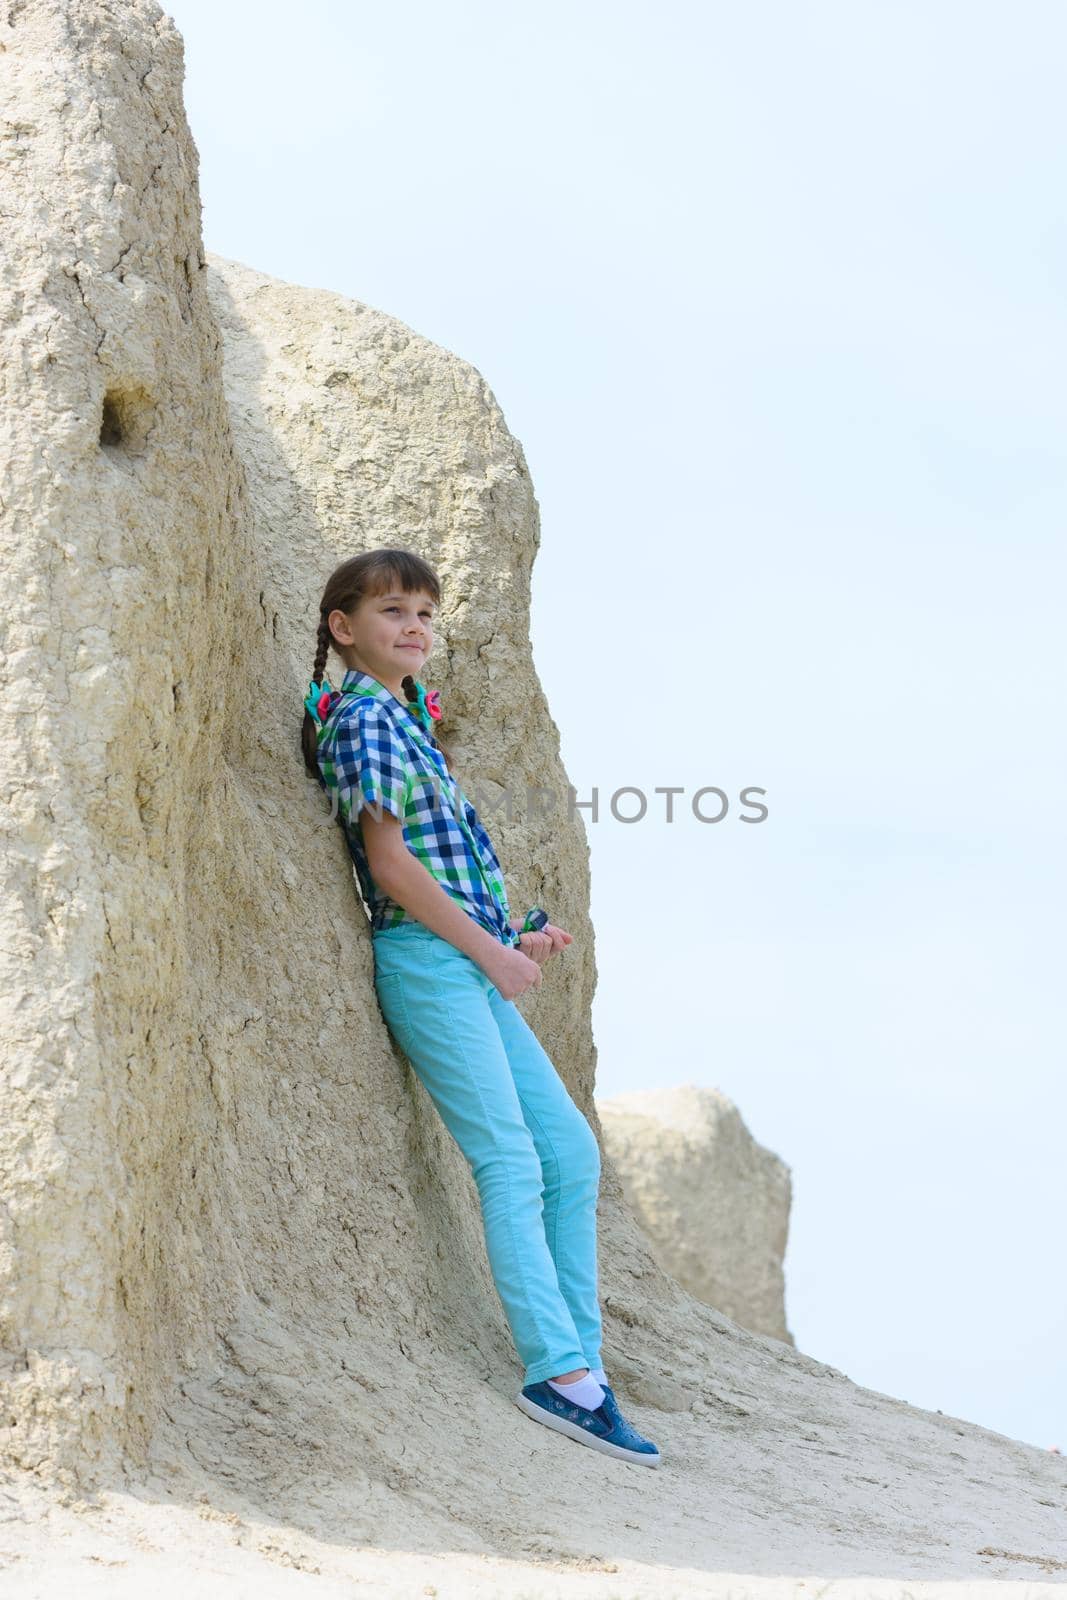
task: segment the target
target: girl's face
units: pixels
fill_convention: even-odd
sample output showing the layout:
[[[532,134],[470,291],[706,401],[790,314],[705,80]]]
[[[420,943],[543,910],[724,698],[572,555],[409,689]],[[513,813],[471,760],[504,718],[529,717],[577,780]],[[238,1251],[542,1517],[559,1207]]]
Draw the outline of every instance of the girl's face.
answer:
[[[351,647],[343,653],[347,664],[368,672],[402,699],[402,678],[408,674],[417,676],[429,656],[433,643],[433,625],[436,608],[430,596],[423,590],[407,594],[398,592],[394,583],[388,593],[378,596],[364,596],[350,615],[337,611],[330,615],[336,638]]]

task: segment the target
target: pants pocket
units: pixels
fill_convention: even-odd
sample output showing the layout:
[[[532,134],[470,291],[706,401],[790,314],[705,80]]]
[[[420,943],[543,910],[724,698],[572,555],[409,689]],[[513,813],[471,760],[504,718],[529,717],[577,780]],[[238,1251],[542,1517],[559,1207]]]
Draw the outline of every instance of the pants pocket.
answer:
[[[438,938],[428,947],[427,956],[432,968],[437,972],[448,972],[457,970],[474,979],[484,991],[488,991],[492,986],[482,968],[466,953],[442,938]]]
[[[410,1056],[414,1037],[403,989],[402,976],[398,973],[378,973],[375,978],[375,987],[382,1014],[390,1031],[404,1052]]]

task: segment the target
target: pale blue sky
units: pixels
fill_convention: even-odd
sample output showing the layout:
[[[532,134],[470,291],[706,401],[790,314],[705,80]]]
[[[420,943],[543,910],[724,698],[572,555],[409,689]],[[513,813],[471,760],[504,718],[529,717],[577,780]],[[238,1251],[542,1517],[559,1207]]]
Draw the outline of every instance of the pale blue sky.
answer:
[[[592,855],[599,1094],[690,1081],[721,1089],[794,1175],[786,1312],[799,1346],[862,1384],[1042,1446],[1067,1447],[1063,951],[1065,761],[1061,729],[1067,229],[1063,8],[1049,4],[564,5],[545,0],[519,14],[499,5],[181,4],[169,8],[187,43],[186,107],[200,154],[206,248],[292,282],[331,289],[383,309],[478,367],[524,446],[542,513],[542,545],[534,571],[534,654],[579,795],[600,789],[601,821],[586,824]],[[721,785],[733,798],[747,784],[767,788],[765,824],[665,822],[655,787]],[[607,800],[623,784],[646,791],[649,814],[630,826],[612,819]]]

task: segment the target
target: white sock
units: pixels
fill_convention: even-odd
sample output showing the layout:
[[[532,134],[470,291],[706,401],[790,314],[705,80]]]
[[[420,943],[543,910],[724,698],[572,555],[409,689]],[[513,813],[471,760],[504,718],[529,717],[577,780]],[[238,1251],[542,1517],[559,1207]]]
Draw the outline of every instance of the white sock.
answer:
[[[589,1374],[570,1383],[560,1383],[551,1379],[546,1380],[550,1387],[566,1399],[587,1409],[594,1410],[603,1402],[604,1391],[600,1384]]]
[[[607,1386],[608,1382],[607,1375],[602,1367],[591,1368],[588,1376],[598,1383],[603,1386]]]

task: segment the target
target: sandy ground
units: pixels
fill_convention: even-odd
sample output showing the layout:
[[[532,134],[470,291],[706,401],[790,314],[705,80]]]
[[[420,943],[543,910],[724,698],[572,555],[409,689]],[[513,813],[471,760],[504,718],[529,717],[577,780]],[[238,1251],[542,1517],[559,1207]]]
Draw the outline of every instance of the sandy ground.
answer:
[[[324,1542],[296,1529],[218,1509],[205,1501],[193,1506],[171,1497],[163,1486],[149,1485],[130,1493],[105,1492],[88,1501],[8,1480],[0,1494],[0,1592],[5,1600],[69,1600],[99,1596],[114,1600],[185,1600],[192,1590],[200,1600],[293,1600],[304,1595],[324,1599],[432,1596],[440,1600],[481,1600],[496,1596],[532,1600],[580,1596],[595,1600],[672,1600],[699,1596],[711,1600],[922,1600],[1014,1600],[1064,1594],[1067,1568],[1012,1580],[929,1581],[855,1576],[824,1579],[813,1572],[753,1575],[740,1571],[711,1572],[611,1558],[611,1554],[517,1560],[445,1550],[413,1553],[373,1546]]]

